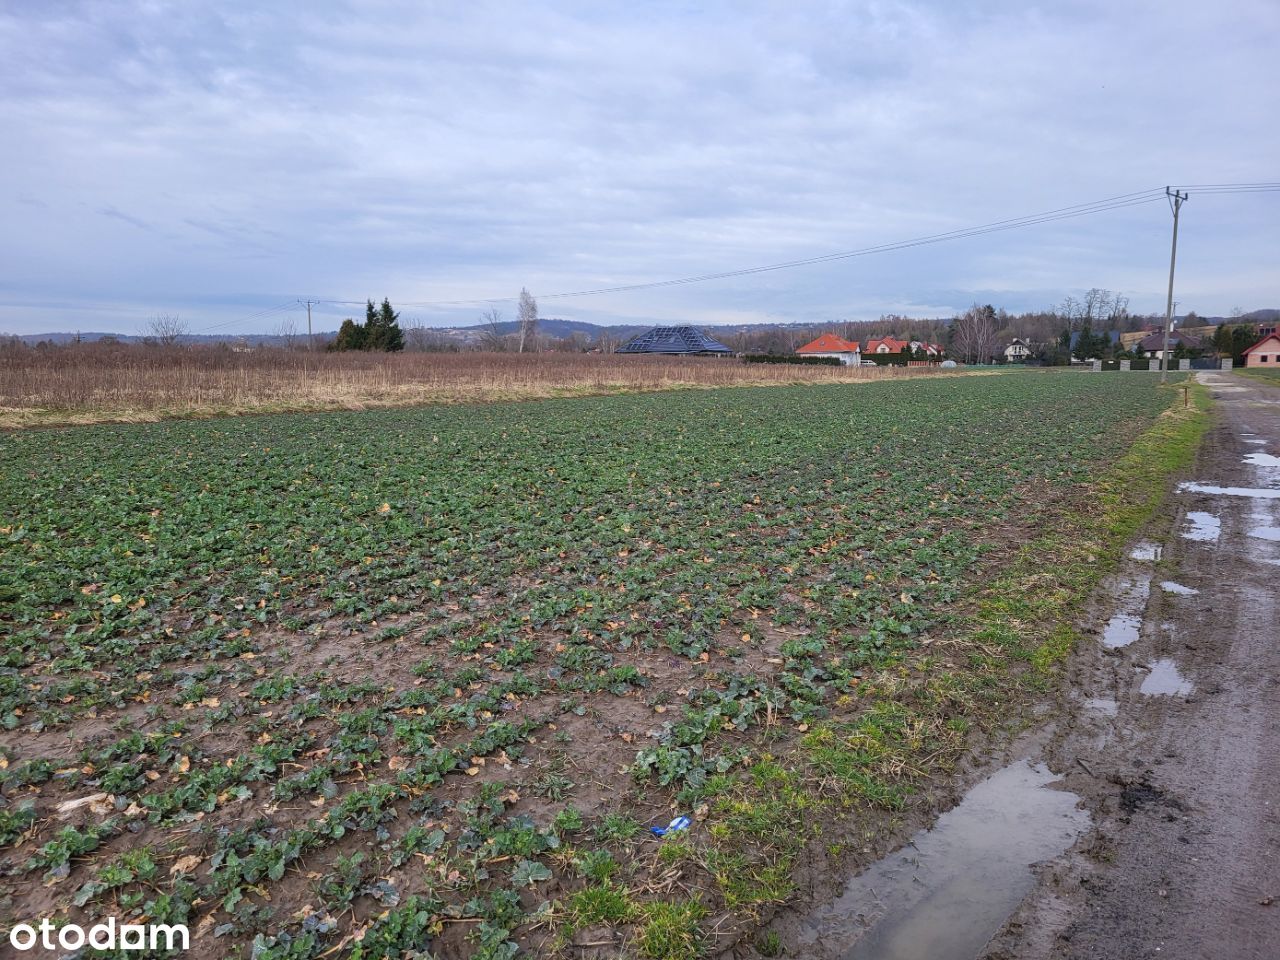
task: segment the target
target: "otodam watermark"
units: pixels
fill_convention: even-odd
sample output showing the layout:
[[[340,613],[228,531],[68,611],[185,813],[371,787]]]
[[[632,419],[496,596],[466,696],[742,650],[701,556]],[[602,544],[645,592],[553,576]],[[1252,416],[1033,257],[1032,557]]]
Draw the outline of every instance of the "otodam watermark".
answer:
[[[73,951],[88,947],[92,949],[126,951],[189,950],[189,933],[186,925],[150,924],[117,924],[116,919],[111,918],[87,928],[71,923],[57,926],[47,917],[34,926],[28,923],[20,923],[11,928],[7,940],[15,950],[24,952],[39,948],[50,950],[60,949]]]

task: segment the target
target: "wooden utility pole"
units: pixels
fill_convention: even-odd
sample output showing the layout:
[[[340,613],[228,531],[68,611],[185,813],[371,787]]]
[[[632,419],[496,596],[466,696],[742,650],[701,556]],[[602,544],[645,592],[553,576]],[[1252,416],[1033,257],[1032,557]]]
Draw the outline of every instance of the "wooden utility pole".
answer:
[[[315,301],[308,300],[305,301],[299,300],[298,303],[305,303],[307,311],[307,319],[308,333],[307,348],[310,352],[314,350],[314,341],[312,329],[312,321],[311,308]]]
[[[1188,199],[1188,194],[1166,188],[1166,194],[1169,200],[1173,215],[1173,224],[1172,243],[1165,325],[1164,330],[1161,361],[1161,383],[1167,383],[1169,355],[1168,347],[1170,331],[1173,319],[1173,293],[1180,205]]]

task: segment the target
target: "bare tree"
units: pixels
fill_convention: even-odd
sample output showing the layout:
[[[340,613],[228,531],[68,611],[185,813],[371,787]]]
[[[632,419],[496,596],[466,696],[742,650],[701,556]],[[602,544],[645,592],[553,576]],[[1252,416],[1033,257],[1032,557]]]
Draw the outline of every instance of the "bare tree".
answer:
[[[287,312],[278,323],[275,330],[275,335],[283,341],[287,350],[295,350],[299,341],[298,325],[297,318]]]
[[[1112,329],[1117,329],[1128,319],[1129,315],[1128,307],[1130,299],[1118,293],[1113,298],[1110,305],[1110,313],[1108,319],[1111,325]]]
[[[527,342],[531,347],[536,333],[538,314],[536,301],[526,288],[522,288],[519,299],[518,311],[519,333],[519,352],[524,353]]]
[[[497,352],[505,351],[506,343],[501,327],[504,322],[501,312],[495,307],[491,306],[482,313],[480,320],[483,327],[480,336],[485,349]]]
[[[1109,291],[1098,288],[1091,288],[1085,293],[1083,317],[1084,321],[1092,327],[1106,312],[1111,298]]]
[[[147,324],[147,331],[160,345],[169,346],[176,344],[180,338],[189,333],[189,325],[177,315],[165,314],[157,314],[150,319]]]
[[[419,317],[406,320],[402,325],[404,340],[407,348],[412,351],[422,352],[430,349],[432,345],[432,337]]]
[[[989,362],[998,351],[997,320],[995,312],[991,306],[985,306],[975,303],[971,308],[954,321],[952,329],[952,342],[955,352],[967,363],[978,363]]]

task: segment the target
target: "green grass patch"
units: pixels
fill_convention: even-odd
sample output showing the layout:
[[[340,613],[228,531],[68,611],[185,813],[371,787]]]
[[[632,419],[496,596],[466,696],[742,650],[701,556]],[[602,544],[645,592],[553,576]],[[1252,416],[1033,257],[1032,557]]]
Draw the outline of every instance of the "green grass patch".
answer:
[[[642,905],[639,910],[642,922],[635,944],[639,954],[651,960],[694,960],[703,956],[704,940],[698,923],[707,916],[707,909],[698,901],[686,900],[679,902],[653,902]]]
[[[1280,386],[1280,369],[1270,369],[1237,367],[1232,370],[1235,373],[1266,384],[1274,386]]]

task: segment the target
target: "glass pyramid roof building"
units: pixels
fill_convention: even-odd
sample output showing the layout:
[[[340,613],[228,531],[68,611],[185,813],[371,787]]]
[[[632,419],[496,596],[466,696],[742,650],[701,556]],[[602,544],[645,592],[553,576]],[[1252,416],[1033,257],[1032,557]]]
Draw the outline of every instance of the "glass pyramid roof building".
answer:
[[[683,355],[695,354],[732,354],[731,349],[692,326],[670,326],[668,327],[657,327],[637,337],[618,349],[616,353],[631,354],[647,353],[654,354]]]

